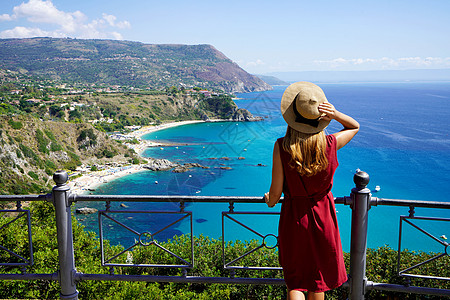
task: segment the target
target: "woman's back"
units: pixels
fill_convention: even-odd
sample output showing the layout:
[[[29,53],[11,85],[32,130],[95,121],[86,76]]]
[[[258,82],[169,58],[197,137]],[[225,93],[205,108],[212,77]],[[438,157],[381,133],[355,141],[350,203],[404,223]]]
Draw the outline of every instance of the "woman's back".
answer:
[[[264,197],[268,206],[273,208],[284,192],[284,199],[280,212],[278,243],[280,264],[283,268],[284,278],[288,288],[288,299],[304,299],[304,295],[299,291],[308,291],[308,299],[323,299],[323,292],[337,287],[347,280],[333,197],[331,191],[334,173],[338,165],[336,151],[347,144],[359,130],[359,123],[352,118],[338,111],[326,98],[322,90],[316,85],[306,82],[297,82],[289,86],[283,94],[281,101],[281,112],[288,126],[286,136],[275,143],[273,154],[272,180],[269,192]],[[344,126],[342,130],[326,137],[323,131],[332,119]]]
[[[285,178],[283,191],[285,196],[282,206],[279,224],[279,236],[278,234],[280,263],[283,268],[286,282],[289,288],[321,292],[337,287],[347,280],[343,258],[334,204],[334,200],[331,190],[334,173],[338,165],[336,154],[337,141],[333,135],[328,135],[326,152],[328,160],[328,165],[326,169],[312,176],[300,176],[296,169],[291,166],[291,154],[280,147],[280,154]],[[280,146],[283,137],[277,141]]]
[[[280,147],[280,154],[283,165],[283,169],[285,176],[285,181],[283,189],[283,193],[294,197],[297,196],[312,196],[324,193],[325,191],[330,190],[333,182],[333,176],[338,164],[336,153],[337,150],[336,145],[336,139],[332,134],[325,137],[327,141],[326,156],[328,159],[328,167],[324,170],[312,176],[302,176],[301,179],[296,169],[291,167],[291,157],[290,153],[284,150],[281,146],[283,142],[283,138],[278,139],[278,144]]]

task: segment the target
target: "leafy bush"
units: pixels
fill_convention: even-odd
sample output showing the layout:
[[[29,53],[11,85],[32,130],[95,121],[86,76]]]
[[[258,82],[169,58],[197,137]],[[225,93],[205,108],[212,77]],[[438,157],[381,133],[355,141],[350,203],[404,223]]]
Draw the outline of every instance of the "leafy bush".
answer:
[[[62,147],[58,144],[57,143],[52,141],[50,145],[50,151],[54,152],[62,150]]]
[[[23,157],[21,151],[18,149],[15,150],[17,158],[19,158],[19,159]]]
[[[29,171],[28,174],[30,177],[36,180],[40,179],[39,178],[39,177],[35,172],[31,171]]]
[[[68,156],[72,159],[64,164],[64,168],[71,170],[75,170],[77,166],[79,166],[82,164],[79,156],[74,153],[70,151],[67,151]]]
[[[48,154],[49,152],[49,150],[47,148],[47,146],[49,142],[44,136],[43,132],[39,129],[37,129],[36,132],[36,140],[38,144],[38,149],[40,152]]]
[[[95,146],[97,143],[97,137],[94,132],[92,128],[88,128],[90,129],[82,129],[77,139],[77,142],[80,144],[78,148],[81,149],[85,149],[91,146]]]
[[[176,283],[163,283],[96,281],[78,281],[77,286],[80,299],[282,299],[286,297],[285,286],[260,285],[210,284],[192,283],[188,284]],[[34,265],[27,269],[27,273],[42,273],[51,274],[59,269],[54,210],[54,206],[47,202],[32,202],[30,206],[33,238]],[[76,269],[80,272],[87,274],[109,274],[109,267],[101,267],[101,256],[99,240],[94,233],[85,231],[75,218],[72,218]],[[221,241],[202,236],[194,237],[194,251],[195,263],[193,269],[188,270],[187,276],[203,276],[230,277],[229,271],[223,269]],[[0,285],[0,299],[57,299],[59,295],[59,284],[55,281],[34,280],[30,281],[13,281],[1,280]],[[367,264],[367,280],[403,284],[402,279],[395,274],[397,251],[386,246],[376,249],[368,249]],[[26,258],[29,258],[27,219],[21,218],[7,225],[16,215],[0,217],[0,240],[3,246]],[[113,260],[117,263],[125,263],[127,259],[135,263],[151,263],[180,264],[179,260],[153,244],[147,247],[139,246],[134,248],[128,256],[126,252]],[[239,265],[254,266],[276,266],[279,254],[273,249],[262,248],[239,261]],[[117,267],[114,274],[181,276],[182,270],[174,268],[121,268]],[[182,235],[158,244],[184,258],[189,260],[191,251],[189,235]],[[225,259],[229,261],[240,256],[246,251],[260,245],[257,241],[238,241],[225,243]],[[450,277],[449,260],[448,256],[441,260],[437,260],[421,270],[422,274],[431,274],[437,270],[442,277]],[[366,299],[423,299],[425,297],[402,293],[371,291],[366,295]],[[281,272],[274,270],[255,271],[249,270],[236,270],[236,276],[241,277],[274,278],[282,278]],[[411,285],[450,289],[450,282],[413,279]],[[402,252],[408,265],[430,258],[433,254],[412,252],[406,250]],[[111,258],[125,249],[121,246],[111,246],[108,241],[104,241],[104,257]],[[339,288],[326,293],[327,299],[344,299],[348,296],[345,288]],[[18,258],[5,251],[0,251],[0,262],[18,262]],[[20,268],[10,266],[1,268],[1,273],[21,273]],[[345,254],[346,265],[349,266],[349,255]],[[426,299],[439,299],[439,297],[427,296]]]
[[[52,141],[56,142],[56,139],[53,133],[49,130],[44,130],[45,135]]]
[[[23,125],[20,121],[15,121],[11,119],[11,120],[8,121],[9,125],[14,129],[22,129]]]
[[[27,157],[33,159],[35,163],[39,165],[39,166],[43,164],[42,163],[40,159],[32,149],[20,143],[19,146],[20,149],[25,157]]]

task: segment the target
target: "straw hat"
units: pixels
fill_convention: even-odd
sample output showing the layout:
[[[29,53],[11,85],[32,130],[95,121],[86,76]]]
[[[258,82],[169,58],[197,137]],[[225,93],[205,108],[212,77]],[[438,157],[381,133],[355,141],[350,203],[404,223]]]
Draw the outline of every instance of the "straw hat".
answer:
[[[323,103],[328,102],[322,89],[318,86],[309,82],[296,82],[287,87],[283,95],[281,101],[281,112],[288,125],[301,133],[312,134],[318,133],[328,126],[330,121],[320,120],[319,119],[322,114],[318,110],[318,106]]]

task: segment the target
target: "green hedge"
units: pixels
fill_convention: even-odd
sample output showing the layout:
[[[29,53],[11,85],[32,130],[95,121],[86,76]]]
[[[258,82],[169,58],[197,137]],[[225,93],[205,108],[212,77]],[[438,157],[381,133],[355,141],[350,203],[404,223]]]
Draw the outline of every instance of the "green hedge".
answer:
[[[184,284],[176,283],[117,282],[111,281],[82,281],[77,283],[80,299],[282,299],[286,297],[286,287],[267,285]],[[58,256],[53,205],[45,202],[31,202],[34,265],[27,270],[30,273],[54,273],[58,268]],[[194,253],[195,261],[194,268],[188,271],[188,276],[204,276],[227,277],[231,274],[223,268],[221,241],[203,236],[194,237]],[[101,266],[99,241],[94,233],[84,231],[83,227],[73,218],[73,226],[75,257],[77,271],[82,273],[109,274],[109,268]],[[40,280],[30,281],[11,281],[1,280],[0,285],[0,299],[59,299],[59,286],[57,282]],[[404,280],[396,275],[397,252],[389,247],[383,247],[376,249],[368,249],[367,264],[367,275],[369,281],[404,284]],[[0,217],[0,245],[12,250],[25,258],[29,257],[26,221],[23,217],[13,223],[1,228],[17,215],[13,215]],[[177,264],[181,262],[154,245],[146,247],[137,247],[130,253],[124,253],[113,261],[122,264],[128,259],[134,263],[154,263]],[[243,259],[239,264],[250,266],[278,266],[277,251],[263,248]],[[181,270],[173,268],[124,268],[115,268],[115,274],[152,275],[182,275]],[[190,235],[176,236],[173,240],[159,243],[164,247],[184,258],[190,258]],[[227,262],[238,257],[248,250],[258,245],[258,241],[242,242],[227,242],[225,254]],[[420,269],[420,273],[450,277],[449,264],[449,257],[447,256]],[[439,299],[439,297],[430,297],[400,293],[368,292],[367,299]],[[237,270],[236,277],[283,278],[280,271],[261,271]],[[411,265],[428,258],[434,254],[403,251],[402,267]],[[413,279],[411,285],[450,289],[449,281],[424,280]],[[327,299],[347,299],[347,289],[340,288],[326,293]],[[107,241],[104,247],[105,255],[108,259],[124,249],[120,246],[111,246]],[[5,251],[0,251],[0,262],[18,262]],[[20,268],[2,267],[0,273],[20,273]],[[349,266],[349,255],[345,254],[346,265]]]

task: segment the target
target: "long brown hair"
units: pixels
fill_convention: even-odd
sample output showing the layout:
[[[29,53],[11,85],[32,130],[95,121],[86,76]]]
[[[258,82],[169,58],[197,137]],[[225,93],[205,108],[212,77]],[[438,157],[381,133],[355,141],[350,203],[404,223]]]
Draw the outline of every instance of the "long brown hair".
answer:
[[[306,135],[288,126],[286,134],[283,140],[282,146],[284,150],[291,154],[291,158],[290,165],[297,170],[298,173],[302,176],[312,176],[324,170],[328,167],[328,160],[326,156],[326,150],[327,142],[325,133],[322,131],[316,134],[310,135]]]

